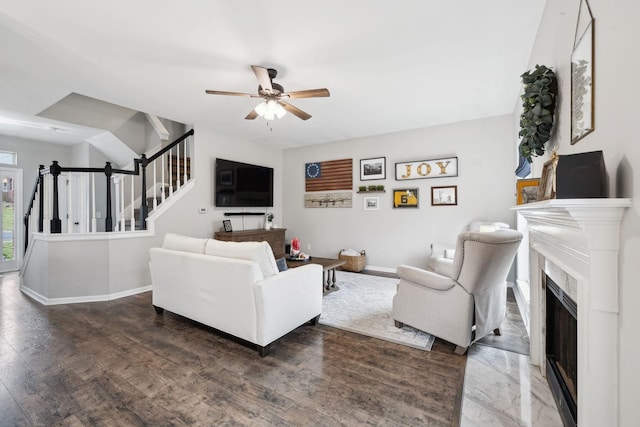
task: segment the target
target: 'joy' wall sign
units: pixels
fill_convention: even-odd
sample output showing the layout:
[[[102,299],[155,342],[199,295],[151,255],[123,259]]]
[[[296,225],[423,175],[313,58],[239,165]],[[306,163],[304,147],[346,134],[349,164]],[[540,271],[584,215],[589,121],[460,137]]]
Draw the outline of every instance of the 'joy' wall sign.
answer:
[[[458,161],[457,157],[440,159],[426,160],[399,163],[395,163],[395,179],[399,181],[414,179],[436,178],[445,177],[453,177],[458,176]]]

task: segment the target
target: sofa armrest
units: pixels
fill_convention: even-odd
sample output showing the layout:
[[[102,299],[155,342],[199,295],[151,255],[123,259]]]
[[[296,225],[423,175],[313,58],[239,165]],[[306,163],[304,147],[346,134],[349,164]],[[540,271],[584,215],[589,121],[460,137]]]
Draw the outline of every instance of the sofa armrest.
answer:
[[[408,281],[431,289],[444,291],[452,288],[457,284],[454,280],[448,277],[437,274],[433,272],[406,265],[402,265],[397,268],[397,273],[400,279]]]
[[[254,283],[254,291],[257,315],[258,335],[258,344],[266,345],[304,323],[321,314],[322,308],[322,266],[315,264],[308,264],[303,266],[288,269],[275,275],[264,278]]]

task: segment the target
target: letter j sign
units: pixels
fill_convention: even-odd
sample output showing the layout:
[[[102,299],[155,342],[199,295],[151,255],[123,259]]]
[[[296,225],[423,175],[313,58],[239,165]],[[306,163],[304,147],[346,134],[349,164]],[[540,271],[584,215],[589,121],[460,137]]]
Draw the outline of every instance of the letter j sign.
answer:
[[[426,160],[399,163],[395,163],[395,179],[399,181],[415,179],[436,178],[443,177],[453,177],[458,176],[458,161],[457,157],[440,159]]]

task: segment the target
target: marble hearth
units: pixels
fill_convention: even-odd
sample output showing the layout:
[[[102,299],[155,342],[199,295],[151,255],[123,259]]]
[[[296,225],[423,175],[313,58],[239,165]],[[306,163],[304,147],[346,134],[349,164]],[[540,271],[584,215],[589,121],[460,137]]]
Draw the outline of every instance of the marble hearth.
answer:
[[[531,298],[530,302],[531,358],[532,363],[543,368],[545,364],[545,309],[544,274],[548,275],[578,303],[578,418],[580,426],[619,426],[619,333],[618,259],[620,223],[624,210],[631,205],[630,199],[566,199],[544,201],[517,206],[513,208],[526,219],[529,232],[529,249]]]

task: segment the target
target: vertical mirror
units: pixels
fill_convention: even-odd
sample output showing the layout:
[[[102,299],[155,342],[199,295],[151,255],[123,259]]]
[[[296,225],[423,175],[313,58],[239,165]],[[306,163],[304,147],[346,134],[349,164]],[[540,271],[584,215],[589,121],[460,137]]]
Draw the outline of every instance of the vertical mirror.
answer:
[[[594,20],[587,0],[580,0],[580,4],[576,28],[573,51],[571,57],[571,144],[574,144],[586,135],[594,130],[594,92],[593,88],[594,66]]]

